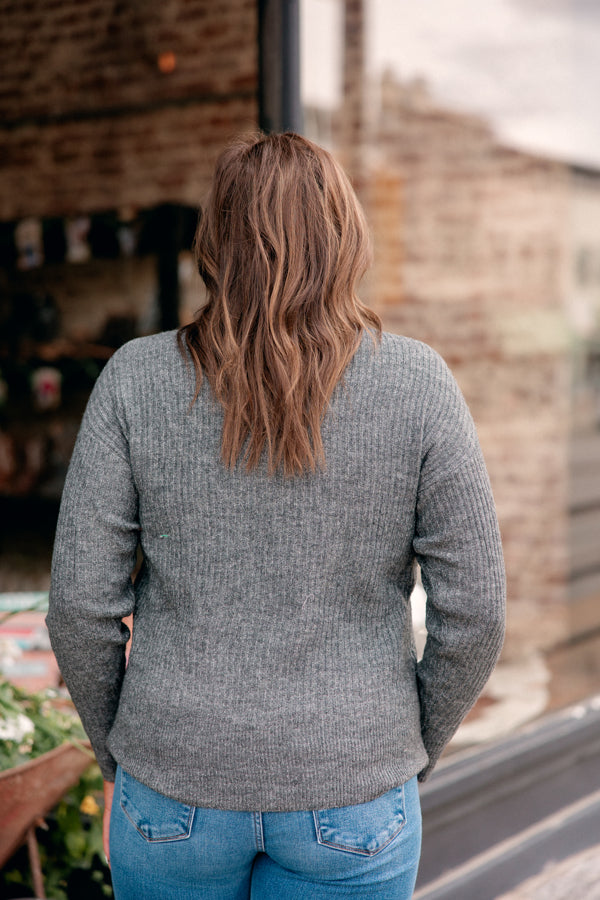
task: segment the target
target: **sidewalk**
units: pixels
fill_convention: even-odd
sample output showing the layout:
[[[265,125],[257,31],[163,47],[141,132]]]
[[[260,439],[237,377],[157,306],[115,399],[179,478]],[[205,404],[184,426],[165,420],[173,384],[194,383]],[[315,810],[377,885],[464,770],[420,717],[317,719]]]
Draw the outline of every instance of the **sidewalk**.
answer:
[[[544,713],[551,706],[550,689],[550,673],[546,661],[539,656],[533,655],[527,659],[498,665],[475,708],[463,723],[448,749],[449,753],[497,739],[521,727]],[[527,880],[513,890],[498,897],[497,900],[600,900],[600,844],[558,862],[548,864],[541,873]],[[574,706],[572,714],[577,715],[578,706]],[[600,704],[600,696],[596,695],[596,704]]]
[[[501,896],[496,900],[600,900],[600,844],[597,845],[558,863],[550,864],[538,875],[528,880],[512,891]]]

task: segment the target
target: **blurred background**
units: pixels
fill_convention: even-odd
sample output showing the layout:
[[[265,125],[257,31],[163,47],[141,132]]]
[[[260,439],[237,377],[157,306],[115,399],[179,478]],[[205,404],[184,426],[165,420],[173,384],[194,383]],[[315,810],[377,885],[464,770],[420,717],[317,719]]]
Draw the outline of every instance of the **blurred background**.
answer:
[[[472,408],[492,480],[505,546],[509,596],[508,632],[501,670],[474,714],[485,734],[597,692],[600,684],[600,121],[596,109],[600,68],[600,7],[592,0],[428,0],[419,4],[386,0],[163,0],[159,3],[139,0],[1,0],[0,61],[0,598],[7,609],[23,594],[47,591],[53,532],[62,484],[86,398],[105,361],[124,340],[186,322],[203,299],[190,251],[196,219],[216,155],[232,136],[246,130],[298,130],[332,150],[347,168],[374,231],[375,263],[363,286],[363,298],[380,312],[386,328],[428,342],[448,360]],[[47,678],[47,672],[22,659],[14,676]],[[512,702],[507,720],[489,713]],[[423,610],[416,599],[415,617],[419,629]]]
[[[380,313],[386,329],[429,342],[448,361],[473,411],[494,489],[504,543],[508,580],[508,632],[502,659],[483,694],[450,746],[451,759],[422,790],[425,830],[419,900],[489,900],[553,860],[590,846],[600,832],[600,252],[600,4],[591,0],[101,0],[0,0],[0,688],[0,724],[12,701],[12,683],[31,690],[59,684],[43,623],[54,530],[64,478],[86,399],[102,367],[123,341],[187,322],[204,299],[189,247],[216,156],[232,137],[242,131],[300,131],[330,149],[347,169],[372,225],[376,260],[362,287],[362,297]],[[52,816],[57,851],[41,848],[48,893],[59,899],[110,895],[99,835],[99,809],[91,782],[81,782]],[[42,799],[26,818],[30,855],[13,863],[11,893],[0,877],[0,896],[23,896],[23,871],[36,869],[35,824],[50,804]],[[598,898],[597,847],[592,870],[584,860],[561,894],[553,873],[554,898]],[[424,597],[417,589],[413,606],[418,647],[424,642]],[[18,747],[4,727],[0,768],[12,768]],[[5,795],[0,795],[0,839],[6,832]],[[4,788],[17,770],[0,774]]]

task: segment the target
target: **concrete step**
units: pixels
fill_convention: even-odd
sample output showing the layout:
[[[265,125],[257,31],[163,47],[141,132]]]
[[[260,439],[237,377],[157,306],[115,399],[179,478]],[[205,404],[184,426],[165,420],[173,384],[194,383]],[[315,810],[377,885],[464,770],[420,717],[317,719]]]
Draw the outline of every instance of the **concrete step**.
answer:
[[[517,734],[477,751],[448,759],[422,788],[421,797],[423,812],[423,852],[415,900],[492,900],[542,869],[548,860],[561,859],[599,841],[600,829],[600,698],[590,700],[540,720]]]
[[[565,859],[585,848],[596,845],[600,834],[600,790],[518,832],[475,856],[416,891],[413,900],[495,900],[503,893],[519,885],[550,862]]]

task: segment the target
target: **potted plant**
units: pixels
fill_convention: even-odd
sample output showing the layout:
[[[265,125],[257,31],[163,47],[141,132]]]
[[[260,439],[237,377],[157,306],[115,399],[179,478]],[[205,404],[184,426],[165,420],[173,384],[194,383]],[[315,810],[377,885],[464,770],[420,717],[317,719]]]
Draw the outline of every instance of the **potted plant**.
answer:
[[[33,887],[38,897],[44,897],[44,880],[53,899],[66,900],[79,894],[68,890],[74,875],[79,876],[79,891],[81,891],[81,869],[96,885],[100,896],[111,896],[109,873],[102,860],[101,813],[97,798],[101,784],[101,778],[81,724],[68,699],[52,688],[36,693],[27,693],[0,675],[0,868],[7,866],[2,874],[3,882]],[[24,850],[12,857],[25,842],[28,848],[29,866],[23,856]],[[40,834],[39,850],[35,829],[40,826],[45,829]],[[85,890],[86,896],[95,896],[93,891]]]

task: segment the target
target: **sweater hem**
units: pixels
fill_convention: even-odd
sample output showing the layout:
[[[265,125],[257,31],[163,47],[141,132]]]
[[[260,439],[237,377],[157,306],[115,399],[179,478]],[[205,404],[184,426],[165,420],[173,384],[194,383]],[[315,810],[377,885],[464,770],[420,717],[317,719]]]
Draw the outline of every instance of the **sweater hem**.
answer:
[[[427,755],[423,755],[408,762],[385,766],[385,774],[379,777],[351,778],[347,783],[340,780],[337,784],[323,785],[322,780],[315,777],[313,787],[305,781],[301,784],[291,784],[275,789],[271,786],[245,785],[238,780],[228,785],[206,785],[204,789],[199,789],[197,781],[185,783],[172,777],[172,772],[161,772],[158,776],[142,766],[133,758],[120,757],[119,764],[123,770],[151,789],[182,803],[197,807],[234,811],[295,812],[344,807],[369,802],[390,790],[403,784],[419,774],[427,765]]]

